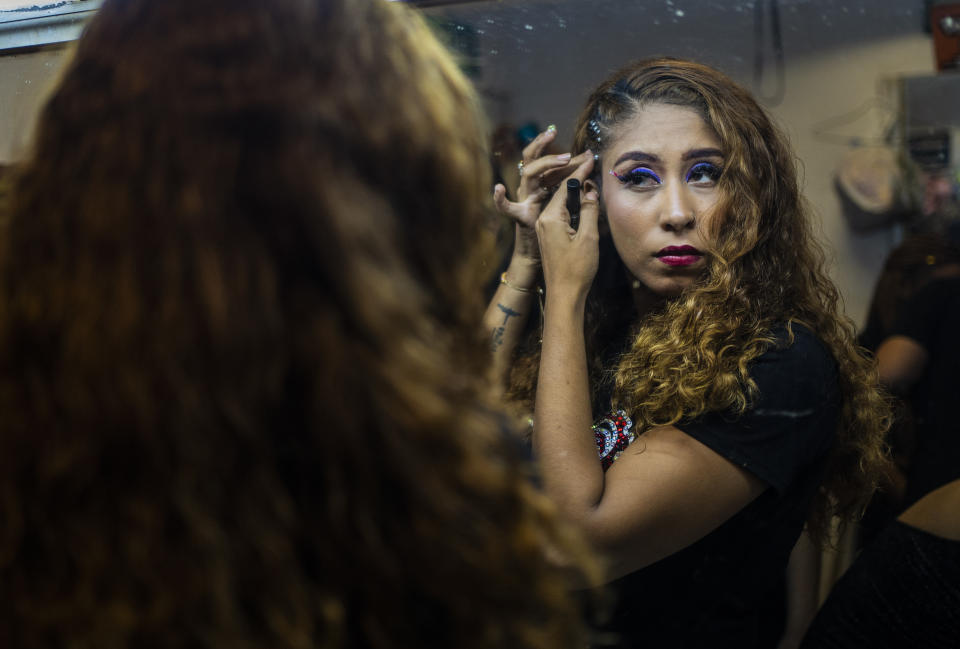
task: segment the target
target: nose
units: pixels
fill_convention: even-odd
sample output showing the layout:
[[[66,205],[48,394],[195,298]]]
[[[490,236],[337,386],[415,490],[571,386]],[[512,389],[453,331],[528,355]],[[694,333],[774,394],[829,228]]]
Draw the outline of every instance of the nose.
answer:
[[[693,227],[695,223],[695,215],[694,202],[685,183],[674,182],[665,187],[664,195],[666,203],[661,211],[661,226],[666,230],[679,232]]]

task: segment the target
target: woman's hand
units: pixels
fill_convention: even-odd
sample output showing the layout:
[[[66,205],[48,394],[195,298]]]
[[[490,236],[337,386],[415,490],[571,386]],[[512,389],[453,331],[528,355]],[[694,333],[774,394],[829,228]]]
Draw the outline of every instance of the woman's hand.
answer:
[[[570,215],[566,209],[567,189],[565,182],[554,195],[536,222],[536,228],[541,255],[545,282],[549,296],[568,296],[578,300],[585,298],[599,265],[599,253],[597,224],[599,211],[598,196],[595,191],[589,191],[581,198],[580,227],[575,231],[570,224]],[[579,165],[569,177],[580,181],[581,186],[590,175],[594,164],[593,154],[588,151]]]
[[[550,127],[534,139],[522,152],[521,177],[517,192],[518,200],[514,202],[507,199],[505,186],[498,184],[494,190],[494,202],[499,212],[515,221],[516,225],[516,235],[513,259],[523,265],[540,265],[540,254],[535,229],[535,225],[545,202],[551,191],[575,170],[586,154],[571,159],[570,153],[542,156],[543,152],[556,138],[556,127]]]

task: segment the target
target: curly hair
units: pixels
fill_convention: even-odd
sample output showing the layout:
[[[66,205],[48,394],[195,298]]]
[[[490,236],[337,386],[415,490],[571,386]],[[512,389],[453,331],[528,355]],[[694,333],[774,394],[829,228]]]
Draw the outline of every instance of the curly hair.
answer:
[[[796,321],[809,327],[830,350],[837,364],[843,403],[837,439],[829,458],[825,480],[807,521],[812,532],[822,539],[834,513],[846,521],[857,514],[890,469],[884,439],[890,416],[889,399],[879,390],[875,367],[856,345],[853,323],[840,312],[840,295],[825,271],[825,255],[811,232],[810,211],[801,195],[794,158],[785,137],[749,93],[719,71],[698,63],[670,58],[639,60],[615,72],[591,94],[576,126],[574,152],[592,150],[602,156],[622,125],[649,103],[665,103],[693,108],[716,133],[726,162],[719,184],[722,200],[705,238],[712,242],[707,273],[695,284],[638,325],[629,296],[629,282],[607,232],[602,232],[601,266],[587,301],[588,352],[596,407],[604,390],[611,392],[615,403],[629,412],[640,429],[672,424],[713,411],[745,412],[757,394],[749,375],[748,365],[776,343],[775,329]],[[513,395],[531,396],[537,362],[535,352],[528,354],[514,375]],[[607,341],[624,341],[622,351]],[[593,179],[600,185],[603,179],[597,171]]]
[[[62,80],[43,109],[32,151],[14,173],[0,235],[0,599],[0,644],[28,649],[43,647],[582,647],[578,605],[570,594],[571,571],[591,569],[578,540],[557,522],[553,508],[530,483],[529,470],[505,432],[509,425],[490,397],[487,348],[477,326],[482,310],[483,215],[490,175],[477,97],[446,52],[411,9],[377,0],[107,0],[89,26]]]

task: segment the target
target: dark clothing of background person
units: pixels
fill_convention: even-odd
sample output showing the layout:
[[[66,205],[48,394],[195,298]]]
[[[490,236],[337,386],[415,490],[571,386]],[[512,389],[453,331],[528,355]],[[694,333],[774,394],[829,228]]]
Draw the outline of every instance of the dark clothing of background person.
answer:
[[[927,361],[922,375],[906,394],[916,419],[916,445],[908,472],[904,508],[908,507],[924,495],[945,484],[960,477],[960,422],[956,414],[956,403],[960,390],[960,381],[957,373],[960,366],[960,278],[937,279],[923,287],[910,299],[891,332],[891,336],[903,336],[919,344],[927,353]]]
[[[864,551],[834,587],[808,631],[800,649],[956,649],[960,644],[960,541],[940,537],[895,520]]]
[[[749,371],[760,392],[751,410],[738,417],[725,413],[710,413],[696,419],[678,423],[677,427],[723,456],[757,475],[771,488],[708,535],[688,547],[641,570],[625,576],[609,585],[616,597],[611,618],[597,630],[594,647],[696,649],[752,649],[760,646],[760,615],[769,592],[782,578],[791,552],[803,528],[811,501],[822,479],[823,461],[833,440],[839,416],[840,396],[835,363],[829,351],[805,326],[793,324],[794,344],[787,345],[783,328],[776,332],[781,342],[754,361]],[[642,434],[633,443],[642,447]]]

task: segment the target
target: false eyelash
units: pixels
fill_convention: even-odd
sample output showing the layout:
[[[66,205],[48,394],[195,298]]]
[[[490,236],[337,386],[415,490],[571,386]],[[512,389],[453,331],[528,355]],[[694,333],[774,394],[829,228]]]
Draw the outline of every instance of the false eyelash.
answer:
[[[623,184],[634,184],[642,178],[652,178],[658,183],[663,183],[660,177],[650,169],[643,167],[638,167],[623,175],[619,174],[612,170],[608,172]]]
[[[689,182],[696,172],[705,173],[712,181],[716,182],[720,177],[722,175],[723,169],[714,163],[706,162],[700,162],[691,167],[686,176],[686,181]]]

